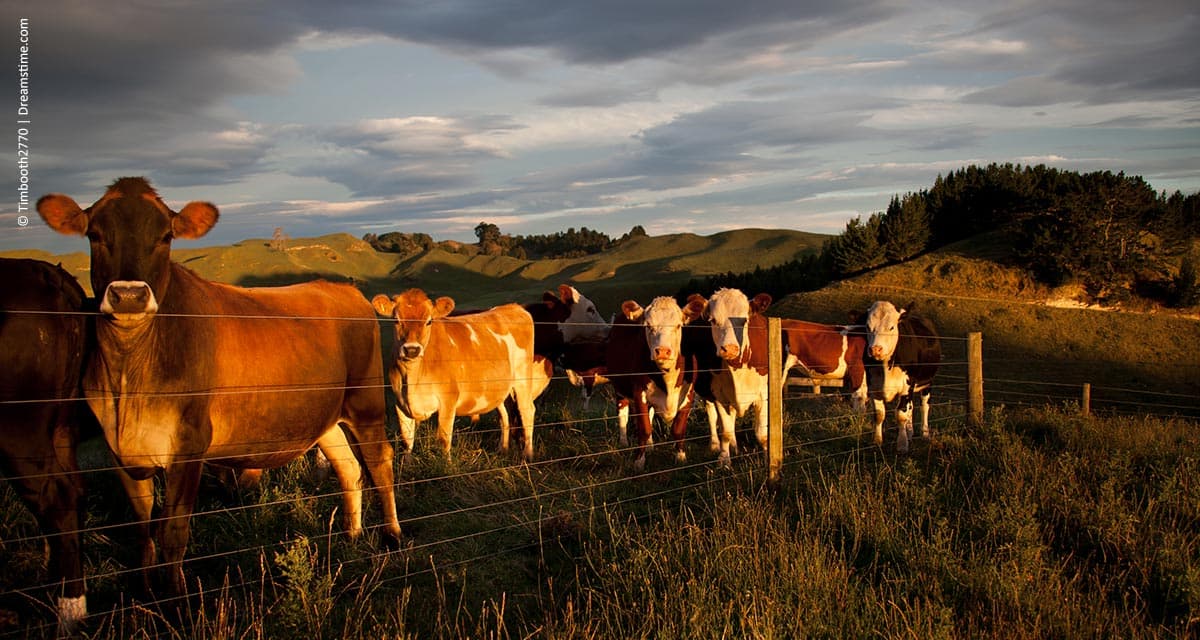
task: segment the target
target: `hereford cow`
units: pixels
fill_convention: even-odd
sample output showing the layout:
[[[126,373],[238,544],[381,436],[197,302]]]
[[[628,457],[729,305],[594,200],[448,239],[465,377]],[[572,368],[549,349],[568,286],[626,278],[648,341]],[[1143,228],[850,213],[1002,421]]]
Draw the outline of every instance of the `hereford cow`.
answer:
[[[49,551],[49,571],[56,595],[60,632],[69,634],[86,614],[86,596],[81,564],[79,531],[82,485],[75,456],[80,420],[88,417],[78,394],[85,350],[88,320],[82,313],[85,295],[77,280],[61,268],[37,260],[0,258],[0,341],[0,351],[4,357],[4,366],[0,368],[0,475],[7,477],[17,494],[35,516]]]
[[[524,433],[524,460],[533,460],[534,400],[548,382],[552,370],[549,360],[541,359],[535,371],[533,322],[529,313],[518,304],[509,304],[470,314],[448,317],[454,308],[454,301],[447,296],[432,300],[421,289],[411,289],[393,297],[378,295],[371,301],[376,312],[395,321],[395,339],[390,364],[389,378],[397,399],[397,411],[406,455],[412,450],[416,423],[438,413],[438,444],[449,454],[455,416],[479,415],[495,410],[499,411],[501,426],[501,451],[508,451],[510,416],[504,405],[510,395],[515,397]]]
[[[932,437],[928,421],[931,386],[941,360],[940,339],[932,322],[902,309],[898,310],[891,302],[877,301],[871,305],[864,318],[867,344],[864,356],[869,394],[874,406],[875,431],[874,442],[881,446],[883,439],[882,427],[885,417],[885,403],[897,400],[896,411],[898,424],[897,451],[901,453],[907,452],[912,431],[912,394],[919,394],[921,399],[921,424],[918,436]]]
[[[91,281],[100,303],[95,349],[83,373],[83,391],[119,464],[120,474],[139,520],[143,567],[152,567],[161,552],[171,592],[184,593],[183,561],[203,463],[258,470],[283,465],[316,444],[332,463],[343,490],[345,525],[351,538],[361,534],[363,466],[369,472],[382,504],[386,544],[398,546],[400,532],[393,492],[392,450],[385,431],[385,407],[379,333],[372,307],[352,285],[317,282],[274,288],[247,289],[208,281],[169,259],[172,239],[202,237],[218,220],[214,205],[195,201],[173,212],[143,178],[121,178],[86,210],[64,195],[50,194],[37,201],[38,212],[50,227],[64,234],[87,235],[91,245]],[[155,474],[164,476],[165,494],[156,547],[150,528]]]
[[[644,469],[646,450],[652,443],[652,423],[656,412],[671,424],[671,432],[676,444],[676,459],[681,462],[686,461],[685,435],[692,400],[691,385],[694,373],[684,355],[682,344],[683,328],[694,319],[692,311],[681,308],[672,297],[658,297],[645,309],[632,300],[623,303],[621,314],[614,318],[604,345],[605,351],[602,363],[578,372],[568,368],[568,375],[573,385],[584,387],[585,401],[596,384],[612,384],[617,396],[619,439],[621,447],[629,446],[627,427],[631,413],[636,421],[637,448],[635,454],[635,469]]]
[[[852,331],[846,326],[822,324],[783,318],[780,322],[784,343],[784,361],[781,375],[785,378],[794,366],[810,377],[822,377],[843,378],[843,388],[849,390],[854,411],[866,410],[867,390],[863,360],[866,341],[861,332]]]
[[[736,454],[735,421],[751,409],[755,409],[755,435],[759,443],[765,447],[767,436],[768,353],[767,342],[767,321],[763,313],[772,301],[770,294],[760,293],[751,301],[740,290],[724,288],[717,290],[708,301],[696,293],[689,297],[688,308],[702,313],[709,330],[708,340],[687,340],[689,354],[696,359],[697,380],[695,386],[697,394],[711,403],[716,415],[721,424],[719,464],[729,466],[732,452]]]

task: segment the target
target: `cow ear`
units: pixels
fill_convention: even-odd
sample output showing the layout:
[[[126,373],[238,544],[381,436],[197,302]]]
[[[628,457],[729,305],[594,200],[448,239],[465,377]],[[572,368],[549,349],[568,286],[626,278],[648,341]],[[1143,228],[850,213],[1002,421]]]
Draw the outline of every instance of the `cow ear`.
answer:
[[[766,293],[759,293],[751,302],[751,312],[759,314],[763,314],[773,301],[772,297]]]
[[[447,316],[452,312],[455,307],[454,301],[449,297],[444,296],[437,299],[434,304],[434,312],[433,317],[438,318]]]
[[[393,317],[393,313],[395,308],[395,302],[387,296],[382,294],[378,294],[372,299],[371,303],[378,315],[385,317]]]
[[[559,299],[565,304],[573,304],[578,302],[578,293],[572,286],[565,284],[560,284],[558,288],[559,294]]]
[[[175,238],[193,239],[203,237],[216,223],[219,215],[216,207],[210,203],[194,201],[189,203],[172,218],[172,230]]]
[[[698,294],[691,294],[688,298],[686,303],[683,308],[684,323],[686,324],[703,315],[706,308],[707,302],[703,297]]]
[[[641,319],[644,311],[640,305],[635,300],[627,300],[622,304],[621,309],[622,313],[628,320],[635,321]]]
[[[49,194],[40,198],[36,205],[39,214],[49,227],[62,234],[82,236],[86,234],[89,222],[87,215],[72,198],[59,194]]]

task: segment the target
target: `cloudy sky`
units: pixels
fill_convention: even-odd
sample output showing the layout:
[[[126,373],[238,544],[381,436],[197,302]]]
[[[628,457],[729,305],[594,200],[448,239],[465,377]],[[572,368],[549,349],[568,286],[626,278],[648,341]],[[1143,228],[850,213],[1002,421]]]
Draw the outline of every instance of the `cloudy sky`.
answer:
[[[30,204],[47,192],[67,193],[87,207],[117,176],[146,175],[175,209],[190,200],[209,200],[222,209],[221,223],[198,245],[269,236],[277,226],[295,238],[329,232],[425,232],[439,239],[473,240],[476,223],[489,221],[508,234],[546,233],[584,226],[618,236],[639,223],[652,235],[685,231],[705,234],[748,226],[836,233],[850,218],[886,208],[890,196],[929,187],[936,177],[967,165],[1009,162],[1143,175],[1157,190],[1200,192],[1200,5],[1194,0],[1066,0],[933,2],[877,0],[442,0],[80,2],[0,0],[10,62],[17,57],[20,18],[28,18],[31,69]],[[86,250],[85,240],[56,236],[37,217],[21,228],[16,145],[10,141],[9,195],[0,202],[0,249]],[[10,133],[16,126],[17,79],[10,71]]]

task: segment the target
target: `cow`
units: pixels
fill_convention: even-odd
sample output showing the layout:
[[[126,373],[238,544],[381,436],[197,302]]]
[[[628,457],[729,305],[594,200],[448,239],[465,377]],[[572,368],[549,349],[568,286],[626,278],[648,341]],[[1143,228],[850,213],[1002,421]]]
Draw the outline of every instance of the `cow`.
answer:
[[[728,467],[737,448],[734,430],[736,419],[745,415],[751,409],[755,409],[755,436],[760,445],[765,447],[767,438],[768,358],[767,321],[763,314],[773,300],[769,294],[761,293],[750,300],[738,289],[721,288],[706,300],[700,294],[691,294],[686,305],[693,314],[699,312],[708,330],[707,340],[690,337],[687,341],[688,356],[694,358],[696,371],[695,393],[711,404],[708,408],[711,426],[714,412],[720,423],[719,465]],[[694,325],[686,333],[695,337]]]
[[[625,301],[609,327],[603,363],[580,372],[568,371],[573,385],[584,386],[585,392],[598,383],[610,383],[617,396],[620,446],[629,446],[627,427],[630,416],[636,421],[635,434],[638,440],[634,455],[634,469],[640,472],[645,466],[647,448],[652,445],[652,423],[656,412],[671,424],[672,435],[676,444],[676,458],[680,463],[686,460],[685,436],[687,421],[690,413],[692,372],[687,368],[681,345],[682,327],[693,319],[672,297],[657,297],[644,309],[634,300]]]
[[[90,417],[78,396],[88,336],[89,319],[83,314],[85,295],[77,280],[60,267],[36,260],[0,258],[0,348],[5,364],[0,370],[0,471],[33,514],[48,544],[50,577],[56,591],[59,634],[71,633],[87,613],[85,588],[80,555],[80,513],[83,489],[75,454],[81,421]]]
[[[858,413],[866,409],[867,393],[863,356],[866,345],[865,335],[844,325],[829,325],[791,319],[781,319],[780,323],[783,340],[784,360],[781,372],[785,380],[791,368],[797,368],[806,376],[815,378],[822,377],[843,378],[843,388],[849,390],[853,409]]]
[[[91,252],[91,284],[99,299],[95,346],[83,373],[84,395],[116,460],[138,521],[144,586],[151,591],[151,569],[161,554],[169,591],[185,594],[183,561],[203,465],[207,462],[238,469],[274,468],[296,459],[315,443],[331,462],[342,488],[345,526],[350,537],[361,536],[363,467],[376,487],[384,518],[383,543],[398,548],[400,533],[393,487],[393,452],[385,431],[386,414],[379,331],[371,305],[354,286],[318,281],[282,287],[244,288],[209,281],[170,259],[172,240],[201,238],[218,222],[218,208],[207,202],[190,202],[177,212],[170,209],[143,177],[119,178],[86,211],[67,195],[47,194],[37,201],[38,213],[51,228],[63,234],[88,236]],[[156,475],[164,478],[164,501],[156,542],[150,532]]]
[[[941,361],[940,339],[932,322],[902,309],[887,301],[875,301],[864,315],[866,348],[863,358],[866,371],[868,393],[874,407],[874,443],[882,446],[886,404],[897,399],[896,414],[898,423],[897,452],[906,453],[909,449],[909,440],[912,434],[912,394],[918,394],[921,399],[921,422],[918,437],[933,437],[929,425],[929,404],[932,382]]]
[[[395,296],[377,295],[371,300],[376,313],[395,322],[395,339],[389,363],[389,379],[397,399],[397,414],[406,457],[412,452],[416,423],[438,413],[437,443],[449,455],[455,416],[474,416],[498,410],[501,424],[500,450],[508,451],[510,417],[504,405],[507,397],[514,396],[524,432],[523,459],[533,460],[534,399],[544,389],[552,374],[551,363],[542,357],[535,370],[534,329],[531,315],[519,304],[507,304],[484,311],[448,318],[455,307],[454,299],[444,296],[432,301],[423,290],[413,288]]]

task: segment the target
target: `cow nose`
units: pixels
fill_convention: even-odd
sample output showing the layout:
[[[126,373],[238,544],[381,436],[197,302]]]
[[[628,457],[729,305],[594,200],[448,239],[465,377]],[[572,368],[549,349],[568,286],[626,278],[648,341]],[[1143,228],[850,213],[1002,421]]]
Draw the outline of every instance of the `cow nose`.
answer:
[[[411,359],[420,357],[422,353],[422,347],[418,344],[405,344],[402,348],[402,353],[405,358]]]
[[[672,349],[668,347],[660,347],[655,347],[654,354],[654,360],[659,361],[666,361],[672,359]]]
[[[723,346],[718,350],[718,356],[726,360],[736,359],[740,353],[740,349],[739,345],[730,343]]]
[[[110,314],[142,314],[157,311],[157,305],[151,289],[147,283],[138,281],[116,281],[109,284],[102,299],[101,311]]]
[[[870,355],[877,360],[881,358],[883,354],[883,350],[881,346],[875,345],[870,348]]]

